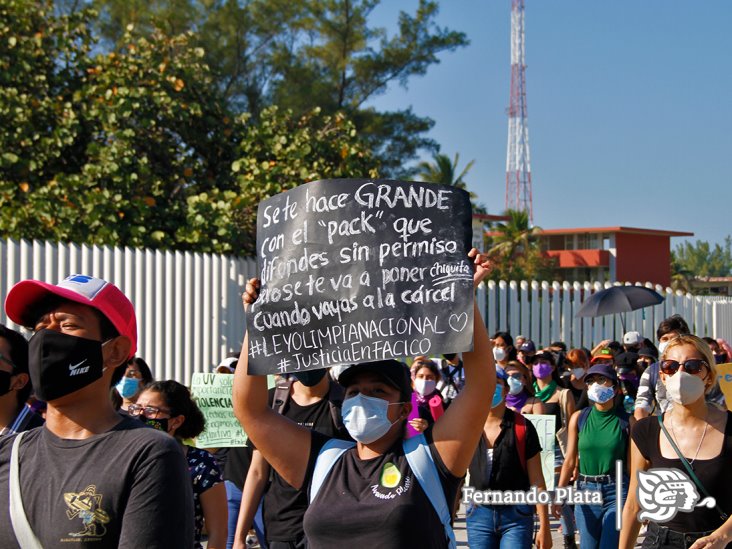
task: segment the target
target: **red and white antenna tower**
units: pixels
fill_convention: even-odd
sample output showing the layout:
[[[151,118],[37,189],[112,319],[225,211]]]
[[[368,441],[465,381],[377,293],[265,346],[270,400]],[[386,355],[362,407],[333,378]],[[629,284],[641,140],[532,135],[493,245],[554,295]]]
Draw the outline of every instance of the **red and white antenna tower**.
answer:
[[[533,214],[528,124],[526,97],[524,11],[525,13],[524,0],[512,0],[511,21],[511,73],[510,104],[508,110],[509,123],[506,172],[506,194],[505,205],[506,209],[523,210],[528,212],[530,220],[533,224]]]

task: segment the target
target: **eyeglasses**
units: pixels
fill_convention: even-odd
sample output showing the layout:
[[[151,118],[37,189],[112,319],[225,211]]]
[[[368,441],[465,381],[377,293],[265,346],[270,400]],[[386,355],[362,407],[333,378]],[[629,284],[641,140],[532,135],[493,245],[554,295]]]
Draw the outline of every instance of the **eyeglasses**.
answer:
[[[160,412],[167,414],[172,412],[168,409],[160,408],[153,406],[144,406],[133,404],[129,405],[127,410],[130,415],[136,417],[142,415],[149,419],[157,419]]]
[[[700,359],[690,359],[682,363],[674,360],[663,360],[660,365],[660,368],[662,372],[668,375],[674,375],[682,365],[685,372],[693,375],[697,374],[701,371],[703,366],[709,367],[708,363],[704,360]]]

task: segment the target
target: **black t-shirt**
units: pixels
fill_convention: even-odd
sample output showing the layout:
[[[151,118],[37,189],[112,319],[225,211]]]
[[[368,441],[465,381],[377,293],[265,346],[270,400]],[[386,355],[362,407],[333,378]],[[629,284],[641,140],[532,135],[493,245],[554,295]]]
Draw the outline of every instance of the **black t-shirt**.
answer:
[[[92,547],[96,549],[113,548],[185,548],[193,546],[193,494],[186,461],[179,443],[173,438],[134,419],[126,418],[109,431],[83,440],[61,439],[44,427],[28,431],[21,442],[19,450],[19,474],[24,508],[33,532],[45,548],[68,548]],[[0,439],[0,496],[7,502],[10,453],[15,436]],[[0,547],[6,549],[18,547],[10,521],[7,503],[0,510]]]
[[[717,457],[705,460],[696,459],[691,467],[701,483],[724,512],[729,514],[732,510],[732,465],[732,412],[727,412],[727,418],[722,449]],[[650,416],[637,421],[631,431],[631,436],[643,457],[650,462],[650,468],[674,468],[689,476],[679,458],[671,459],[663,457],[660,450],[660,436],[664,436],[659,425],[657,416]],[[696,532],[714,530],[723,523],[715,508],[697,507],[691,512],[678,512],[673,519],[661,525],[679,532]],[[702,500],[705,495],[699,493]]]
[[[228,449],[227,457],[224,468],[224,479],[233,483],[242,491],[243,487],[251,463],[253,448],[248,446],[243,447],[233,447]]]
[[[308,498],[305,490],[297,490],[283,480],[274,470],[271,476],[271,481],[264,495],[263,512],[263,518],[265,526],[265,535],[268,541],[298,541],[304,536],[302,522],[304,513],[308,505]],[[327,397],[311,405],[301,406],[290,397],[287,402],[283,411],[283,415],[303,426],[323,434],[329,438],[349,438],[334,427],[329,403]],[[275,389],[269,389],[269,403],[271,407],[274,397]]]
[[[527,470],[522,467],[519,455],[515,426],[516,413],[506,407],[500,427],[500,432],[494,443],[493,450],[493,460],[490,474],[490,478],[486,478],[487,462],[487,441],[483,434],[469,468],[470,472],[470,485],[480,490],[528,490],[531,486]],[[542,451],[541,446],[537,432],[531,421],[525,419],[526,430],[525,445],[525,456],[527,461]]]
[[[446,548],[447,544],[443,526],[434,508],[413,473],[404,454],[401,440],[384,454],[370,460],[360,460],[356,448],[349,449],[334,465],[316,497],[305,514],[304,525],[310,549],[328,548],[339,549],[347,547],[390,549],[419,548]],[[435,449],[429,428],[425,433],[449,507],[455,500],[461,479],[451,474]],[[317,454],[328,438],[313,432],[311,456],[304,485],[309,486]]]

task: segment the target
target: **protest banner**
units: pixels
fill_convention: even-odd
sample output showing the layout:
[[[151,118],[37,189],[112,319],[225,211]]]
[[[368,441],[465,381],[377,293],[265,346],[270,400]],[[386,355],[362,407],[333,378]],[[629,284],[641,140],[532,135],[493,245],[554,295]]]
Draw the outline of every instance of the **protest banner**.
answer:
[[[540,457],[547,490],[554,490],[554,454],[556,442],[555,434],[556,420],[555,415],[524,414],[525,419],[530,420],[536,429],[542,449]]]
[[[717,364],[716,366],[720,388],[724,394],[727,407],[728,410],[732,411],[732,363]]]
[[[469,193],[452,187],[423,183],[377,180],[342,179],[312,182],[268,199],[259,205],[257,229],[258,267],[262,284],[259,297],[246,316],[249,339],[249,371],[256,374],[292,372],[392,358],[472,350],[473,299],[472,266],[467,257],[472,237]]]
[[[191,392],[206,421],[205,429],[196,439],[196,448],[216,448],[244,446],[248,438],[234,415],[232,397],[232,388],[234,376],[229,374],[193,373],[191,383]]]

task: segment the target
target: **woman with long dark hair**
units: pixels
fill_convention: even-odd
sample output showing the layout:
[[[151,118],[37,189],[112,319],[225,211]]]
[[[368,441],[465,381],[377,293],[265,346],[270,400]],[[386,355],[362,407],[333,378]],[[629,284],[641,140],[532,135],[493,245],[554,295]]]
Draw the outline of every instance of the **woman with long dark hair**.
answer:
[[[225,486],[218,466],[209,452],[186,445],[183,441],[197,437],[205,428],[205,418],[193,400],[188,389],[177,381],[169,380],[154,382],[147,386],[139,396],[137,403],[130,405],[128,409],[130,415],[139,417],[146,423],[176,438],[180,443],[187,460],[193,486],[195,531],[194,548],[201,548],[201,534],[204,522],[208,533],[208,549],[226,548],[227,538],[227,504]]]

